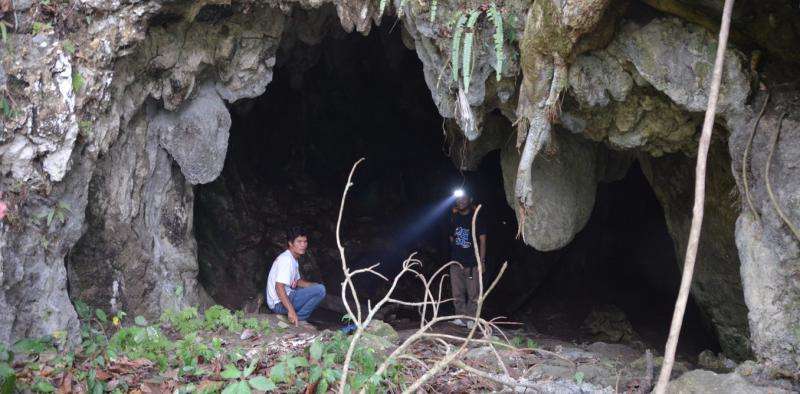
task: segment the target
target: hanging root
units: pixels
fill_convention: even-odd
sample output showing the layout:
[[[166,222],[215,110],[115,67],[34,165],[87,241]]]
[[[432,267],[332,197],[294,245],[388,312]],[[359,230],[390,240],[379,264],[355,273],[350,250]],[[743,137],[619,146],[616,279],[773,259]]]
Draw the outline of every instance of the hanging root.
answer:
[[[746,200],[751,211],[756,221],[760,220],[759,216],[752,201],[752,197],[749,190],[748,179],[748,172],[747,170],[749,162],[749,153],[760,121],[765,111],[768,102],[770,98],[770,94],[768,92],[761,109],[755,121],[745,148],[742,161],[742,177]]]
[[[559,56],[555,56],[553,64],[553,74],[549,92],[545,105],[546,118],[551,124],[556,122],[559,118],[560,114],[561,94],[566,86],[568,69],[565,61]]]
[[[546,118],[544,107],[537,110],[532,121],[526,137],[525,145],[521,156],[518,168],[515,187],[515,197],[520,207],[526,210],[530,209],[533,205],[532,172],[533,162],[542,149],[550,140],[551,126],[550,122]]]
[[[782,126],[782,122],[787,114],[785,112],[780,116],[779,121],[778,128],[773,139],[766,163],[764,176],[768,194],[773,207],[783,221],[793,234],[800,243],[800,231],[794,226],[780,206],[773,192],[770,181],[769,174],[773,155],[778,141]]]

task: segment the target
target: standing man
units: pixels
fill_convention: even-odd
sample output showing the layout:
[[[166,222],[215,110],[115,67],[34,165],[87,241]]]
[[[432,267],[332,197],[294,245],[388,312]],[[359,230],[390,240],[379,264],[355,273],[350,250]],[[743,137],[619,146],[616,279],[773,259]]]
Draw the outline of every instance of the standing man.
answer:
[[[451,284],[456,315],[474,316],[477,309],[477,300],[479,296],[479,279],[473,242],[472,231],[472,219],[474,212],[471,197],[465,193],[456,199],[456,204],[450,219],[450,229],[451,259],[462,265],[450,265]],[[476,220],[476,232],[479,245],[479,255],[482,267],[485,267],[486,237],[485,227],[479,216]],[[474,323],[471,319],[465,322],[460,319],[450,321],[454,324],[471,328]]]
[[[326,291],[324,285],[304,280],[300,277],[299,270],[298,258],[306,253],[308,243],[307,234],[302,228],[292,227],[287,231],[286,238],[288,249],[279,255],[272,264],[267,281],[266,295],[269,308],[274,312],[279,314],[288,315],[288,321],[298,327],[300,321],[306,321],[313,311],[326,295]]]

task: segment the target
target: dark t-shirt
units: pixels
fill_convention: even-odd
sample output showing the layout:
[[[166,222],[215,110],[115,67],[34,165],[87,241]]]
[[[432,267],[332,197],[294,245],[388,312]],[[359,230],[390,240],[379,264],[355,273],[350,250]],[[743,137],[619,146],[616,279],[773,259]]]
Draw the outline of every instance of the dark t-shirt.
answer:
[[[475,211],[471,210],[468,214],[464,215],[457,212],[451,214],[450,222],[449,235],[452,239],[451,246],[451,258],[456,261],[460,262],[464,267],[474,267],[476,264],[475,251],[473,243],[471,228],[472,228],[472,218]],[[476,231],[478,236],[486,234],[485,226],[479,215],[476,221]]]

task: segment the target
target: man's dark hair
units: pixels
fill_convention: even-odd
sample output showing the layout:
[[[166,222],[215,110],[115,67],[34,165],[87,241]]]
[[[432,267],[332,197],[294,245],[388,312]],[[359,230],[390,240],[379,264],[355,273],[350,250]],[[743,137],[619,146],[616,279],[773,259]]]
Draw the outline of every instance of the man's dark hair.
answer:
[[[302,236],[306,236],[307,238],[307,232],[303,228],[296,226],[294,227],[289,227],[286,231],[286,241],[290,243],[294,241],[297,237]]]

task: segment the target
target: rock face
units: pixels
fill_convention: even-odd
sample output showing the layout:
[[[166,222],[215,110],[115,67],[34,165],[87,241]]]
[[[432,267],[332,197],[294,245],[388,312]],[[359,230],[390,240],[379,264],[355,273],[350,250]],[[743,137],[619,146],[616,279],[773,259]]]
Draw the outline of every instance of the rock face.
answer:
[[[193,221],[194,185],[213,181],[220,173],[226,152],[230,118],[224,104],[262,94],[271,80],[280,40],[290,37],[309,44],[329,33],[332,20],[348,31],[368,32],[380,19],[375,1],[342,1],[333,4],[236,1],[220,6],[223,12],[200,8],[189,13],[183,6],[161,1],[118,2],[82,1],[78,5],[58,3],[50,27],[33,33],[38,4],[16,3],[20,24],[2,48],[3,126],[0,135],[0,187],[12,210],[0,230],[0,342],[62,330],[76,337],[76,317],[69,299],[85,298],[95,305],[153,316],[168,308],[205,302],[205,292],[197,282],[197,253]],[[789,228],[800,224],[800,181],[796,174],[800,155],[794,84],[773,98],[743,172],[743,158],[756,112],[744,104],[750,92],[750,74],[740,53],[728,49],[719,115],[730,134],[728,149],[742,209],[733,209],[725,197],[732,186],[727,160],[714,159],[710,176],[710,202],[693,291],[730,356],[747,355],[747,325],[754,355],[780,369],[798,370],[800,341],[800,239]],[[713,35],[695,25],[673,18],[656,17],[643,26],[626,21],[608,46],[571,59],[561,126],[547,152],[532,163],[534,193],[538,206],[519,220],[528,243],[541,251],[562,248],[584,227],[594,203],[596,183],[608,178],[610,164],[605,147],[655,156],[676,152],[692,154],[700,113],[704,109],[716,43]],[[406,45],[413,46],[422,62],[427,85],[441,115],[458,125],[467,141],[479,141],[492,110],[515,121],[519,69],[516,39],[531,4],[511,1],[505,7],[507,38],[500,43],[507,62],[499,69],[491,38],[495,31],[483,15],[476,29],[472,81],[466,91],[448,75],[453,32],[445,21],[456,20],[465,11],[452,4],[440,4],[433,22],[430,3],[396,1]],[[662,161],[641,157],[663,206],[676,247],[682,254],[689,217],[686,201],[691,193],[690,160],[669,157]],[[502,152],[505,192],[512,197],[518,152],[506,144]],[[477,146],[466,167],[501,144],[495,129]],[[773,156],[771,134],[762,130],[777,130],[783,110],[789,112]],[[769,33],[755,39],[774,53],[783,53],[781,45],[764,42]],[[613,28],[586,34],[607,43]],[[309,26],[284,37],[287,25]],[[733,253],[731,230],[736,214],[735,240],[738,256]],[[772,194],[763,176],[769,165]],[[743,319],[742,295],[748,310],[748,325]],[[772,20],[759,10],[756,21]],[[617,26],[613,15],[603,26]],[[741,291],[737,281],[741,261]],[[745,193],[743,173],[750,185]]]
[[[756,116],[750,112],[729,121],[732,132],[729,145],[742,206],[741,213],[736,222],[736,243],[741,264],[741,275],[751,334],[752,349],[757,356],[774,368],[795,371],[800,367],[800,271],[800,234],[794,233],[800,224],[800,182],[796,175],[800,152],[796,141],[800,124],[793,116],[787,116],[781,125],[781,115],[785,110],[790,114],[795,112],[797,94],[795,90],[775,90],[755,133],[751,134]],[[752,135],[753,139],[746,170],[748,186],[745,193],[743,173],[744,152]],[[769,165],[769,184],[765,177]],[[760,104],[764,98],[762,94],[756,102]],[[768,184],[775,199],[771,199]]]
[[[769,387],[757,386],[749,382],[739,375],[735,373],[721,374],[703,370],[694,370],[684,374],[679,378],[669,383],[666,392],[671,394],[716,393],[735,394],[776,393],[774,394],[791,392],[777,387]]]
[[[749,330],[747,318],[747,308],[742,290],[739,257],[736,253],[734,229],[739,210],[731,193],[737,187],[730,171],[730,159],[725,141],[716,137],[709,154],[706,181],[706,205],[703,225],[692,287],[692,296],[707,317],[725,353],[736,359],[744,359],[750,356]],[[682,154],[678,153],[658,158],[644,156],[640,158],[643,170],[663,208],[669,232],[675,244],[676,257],[681,265],[684,260],[691,219],[691,212],[694,195],[693,191],[695,160]]]

